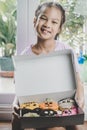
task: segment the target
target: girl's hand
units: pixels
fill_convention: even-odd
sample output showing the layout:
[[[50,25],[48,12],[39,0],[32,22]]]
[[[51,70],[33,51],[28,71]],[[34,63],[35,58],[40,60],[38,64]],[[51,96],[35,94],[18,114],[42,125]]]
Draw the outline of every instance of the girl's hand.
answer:
[[[13,107],[13,111],[12,114],[13,114],[15,118],[20,118],[20,109],[18,105],[14,105]]]
[[[13,104],[13,115],[18,118],[19,118],[20,113],[20,109],[18,103],[17,97],[15,97]]]

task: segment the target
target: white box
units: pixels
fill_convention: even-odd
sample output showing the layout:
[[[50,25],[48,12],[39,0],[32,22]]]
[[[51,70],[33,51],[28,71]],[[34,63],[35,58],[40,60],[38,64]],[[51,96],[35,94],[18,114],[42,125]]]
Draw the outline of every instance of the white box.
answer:
[[[63,51],[57,51],[46,55],[42,54],[38,56],[36,55],[28,56],[30,55],[18,56],[14,56],[13,59],[15,67],[15,84],[16,94],[18,98],[20,104],[25,102],[34,101],[39,102],[43,101],[47,98],[51,98],[57,101],[58,101],[61,99],[69,97],[74,97],[77,85],[76,76],[75,72],[74,59],[73,54],[71,50],[65,50]],[[64,117],[32,117],[20,117],[21,124],[22,128],[31,127],[35,128],[46,127],[61,126],[62,124],[60,123],[63,123],[63,125],[68,125],[79,124],[83,123],[84,119],[84,114],[82,110],[78,107],[78,111],[79,111],[77,115],[70,116]],[[38,123],[40,122],[41,119],[42,121],[42,123]],[[73,123],[72,121],[73,119]]]

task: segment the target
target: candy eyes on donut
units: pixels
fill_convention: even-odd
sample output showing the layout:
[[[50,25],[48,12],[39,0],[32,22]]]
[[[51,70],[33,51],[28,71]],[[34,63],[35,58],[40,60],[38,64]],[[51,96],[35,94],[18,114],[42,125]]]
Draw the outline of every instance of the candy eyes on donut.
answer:
[[[50,106],[54,103],[51,102],[45,102],[45,106]]]
[[[66,103],[65,99],[63,102],[62,100],[62,103]]]
[[[53,110],[49,109],[44,109],[46,110],[42,110],[40,115],[43,116],[52,116],[56,114],[57,114],[57,112]]]
[[[52,104],[52,102],[49,102],[49,104]]]
[[[33,104],[33,106],[36,106],[38,104]]]
[[[38,105],[34,102],[29,102],[28,106],[29,105],[35,106]]]
[[[71,114],[71,110],[65,110],[64,113],[67,114]]]

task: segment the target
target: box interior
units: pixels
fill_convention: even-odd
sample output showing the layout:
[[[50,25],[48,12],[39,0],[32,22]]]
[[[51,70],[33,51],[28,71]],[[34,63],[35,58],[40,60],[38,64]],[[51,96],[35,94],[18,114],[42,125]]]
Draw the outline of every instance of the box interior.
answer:
[[[50,98],[58,100],[68,97],[70,97],[74,96],[77,84],[76,81],[75,71],[75,67],[73,63],[74,62],[74,58],[71,50],[66,50],[62,51],[58,51],[51,53],[47,54],[49,55],[45,55],[43,54],[38,56],[34,55],[30,56],[26,55],[18,56],[14,56],[13,58],[15,69],[15,86],[16,94],[18,98],[20,103],[23,103],[29,101],[42,101],[46,98]]]

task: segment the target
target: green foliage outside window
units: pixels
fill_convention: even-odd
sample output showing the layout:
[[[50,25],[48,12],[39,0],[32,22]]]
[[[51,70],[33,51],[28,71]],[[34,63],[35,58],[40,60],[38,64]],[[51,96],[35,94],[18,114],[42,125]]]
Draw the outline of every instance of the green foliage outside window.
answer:
[[[2,52],[4,56],[8,56],[8,57],[12,56],[15,52],[16,46],[16,16],[17,18],[16,13],[17,13],[16,10],[17,12],[16,8],[17,4],[16,6],[16,0],[0,0],[0,48],[1,48],[3,52]]]

